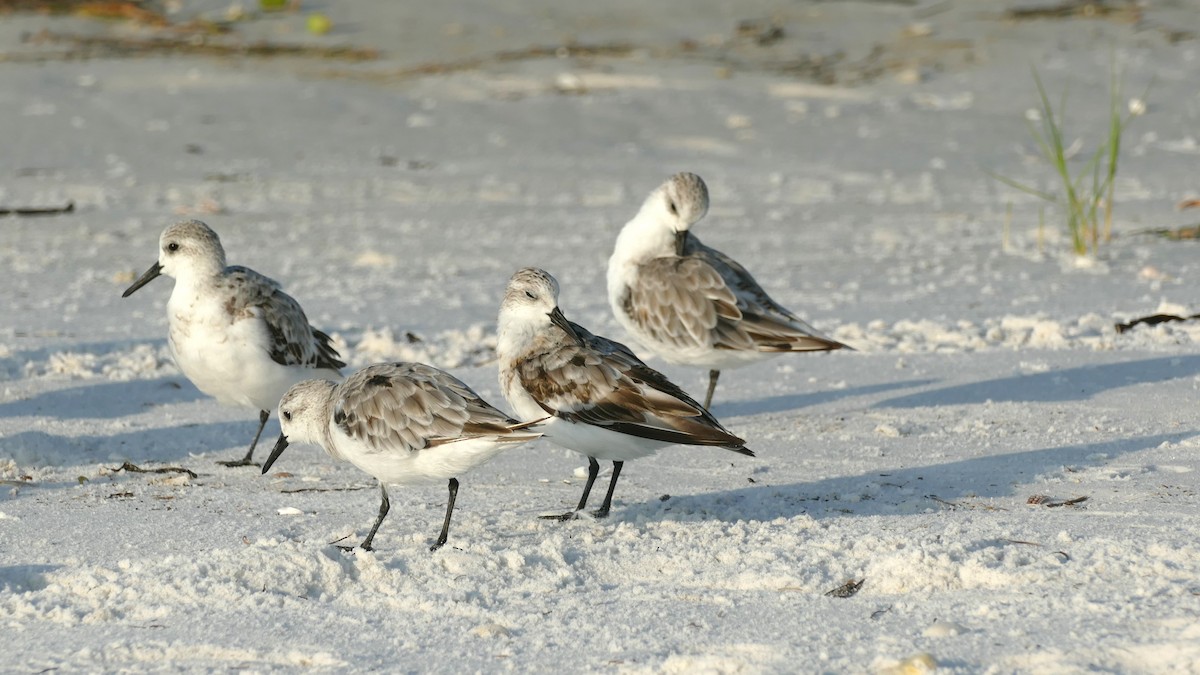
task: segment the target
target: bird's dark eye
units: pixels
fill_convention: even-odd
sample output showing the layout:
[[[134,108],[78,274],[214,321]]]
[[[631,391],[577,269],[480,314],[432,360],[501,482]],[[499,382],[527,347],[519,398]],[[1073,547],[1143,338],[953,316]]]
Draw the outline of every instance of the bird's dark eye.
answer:
[[[672,215],[678,215],[678,211],[676,205],[673,201],[669,201],[668,206],[669,210]]]
[[[525,291],[525,295],[530,299],[534,300],[538,299],[536,295],[530,291]]]
[[[179,250],[179,244],[176,242],[170,242],[167,246],[167,250],[173,253]]]
[[[282,417],[287,421],[291,421],[292,419],[292,413],[289,411],[282,411]]]

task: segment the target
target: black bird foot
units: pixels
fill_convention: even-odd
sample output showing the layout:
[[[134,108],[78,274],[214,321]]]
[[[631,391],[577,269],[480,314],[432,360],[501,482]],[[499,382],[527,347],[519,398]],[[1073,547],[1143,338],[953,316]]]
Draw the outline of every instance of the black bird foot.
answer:
[[[572,511],[563,514],[555,515],[545,515],[539,516],[540,519],[564,522],[578,519],[580,517],[578,511]]]
[[[591,513],[592,517],[596,519],[603,519],[608,517],[610,513],[609,509],[605,508],[601,508],[596,510]]]
[[[336,549],[337,548],[344,552],[353,553],[359,550],[368,551],[366,552],[374,551],[373,547],[369,545],[350,546],[342,545],[336,545]]]
[[[247,458],[244,458],[239,460],[219,461],[215,463],[228,467],[245,467],[247,466],[260,467],[261,463],[254,462]]]

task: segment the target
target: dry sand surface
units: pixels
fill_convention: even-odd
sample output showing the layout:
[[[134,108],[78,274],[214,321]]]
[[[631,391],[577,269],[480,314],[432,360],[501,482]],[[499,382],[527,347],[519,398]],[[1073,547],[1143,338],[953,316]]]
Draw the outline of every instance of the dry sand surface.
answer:
[[[1200,211],[1176,206],[1200,193],[1200,3],[906,2],[308,2],[275,13],[226,2],[92,3],[0,0],[0,210],[72,210],[0,216],[0,612],[4,672],[274,671],[497,672],[1200,672],[1200,323],[1175,321],[1118,332],[1113,325],[1146,314],[1200,312],[1198,243],[1164,234],[1195,233]],[[713,206],[694,232],[745,264],[776,299],[855,351],[788,355],[723,374],[712,411],[758,455],[677,446],[626,466],[610,518],[559,523],[537,518],[575,504],[587,460],[540,440],[464,475],[449,546],[430,554],[443,512],[446,487],[396,488],[374,552],[336,548],[363,538],[378,507],[374,479],[310,446],[291,449],[267,475],[215,463],[240,456],[257,423],[254,411],[222,406],[198,391],[173,364],[166,342],[167,278],[123,300],[120,292],[155,259],[159,231],[177,218],[201,218],[219,232],[230,259],[278,279],[355,368],[383,360],[418,360],[448,369],[503,409],[494,360],[496,314],[507,277],[531,264],[557,275],[568,317],[631,346],[692,394],[703,395],[706,373],[651,358],[618,327],[605,298],[605,268],[616,234],[658,183],[684,169],[707,179]],[[1064,137],[1077,172],[1104,141],[1113,68],[1122,82],[1121,109],[1137,111],[1122,139],[1111,240],[1083,258],[1072,253],[1060,209],[998,182],[994,174],[1058,191],[1029,131],[1039,108],[1031,68],[1036,68],[1055,106],[1065,99]],[[307,31],[314,12],[330,20],[327,34]]]

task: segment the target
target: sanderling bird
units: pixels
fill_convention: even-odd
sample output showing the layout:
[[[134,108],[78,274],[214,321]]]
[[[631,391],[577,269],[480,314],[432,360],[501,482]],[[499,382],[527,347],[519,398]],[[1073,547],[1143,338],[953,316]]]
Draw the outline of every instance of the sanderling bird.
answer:
[[[517,271],[509,281],[499,314],[497,351],[502,391],[519,416],[529,421],[549,417],[537,427],[551,441],[589,457],[589,476],[576,510],[553,518],[570,520],[586,507],[588,497],[599,470],[598,458],[613,461],[613,472],[604,502],[594,517],[608,516],[614,491],[624,461],[652,455],[657,449],[674,444],[716,446],[754,457],[743,440],[730,433],[704,408],[663,375],[647,366],[624,345],[595,335],[565,318],[558,306],[558,282],[542,269],[528,268]]]
[[[448,479],[449,499],[441,532],[431,551],[446,543],[459,483],[456,476],[486,462],[505,449],[538,438],[542,434],[528,428],[537,423],[521,423],[487,403],[461,381],[439,369],[419,363],[386,363],[371,365],[351,375],[341,385],[325,380],[308,380],[292,386],[279,403],[282,432],[262,471],[266,473],[290,443],[308,443],[321,446],[332,458],[346,460],[379,480],[382,496],[377,520],[359,547],[369,551],[374,537],[389,510],[388,484],[410,485]]]
[[[240,460],[220,463],[229,466],[253,465],[252,455],[271,412],[292,384],[314,377],[341,380],[339,369],[345,365],[326,334],[310,326],[301,306],[273,280],[243,266],[226,266],[225,252],[216,233],[199,220],[188,220],[167,227],[160,236],[159,259],[121,295],[127,297],[163,273],[176,281],[167,306],[169,325],[168,341],[171,353],[183,373],[198,389],[223,403],[252,407],[260,411],[260,424],[246,455]]]
[[[688,229],[706,215],[709,204],[707,186],[698,175],[678,172],[650,194],[635,217],[626,224],[619,235],[606,272],[609,300],[616,318],[635,339],[669,363],[709,368],[709,383],[704,405],[709,408],[721,370],[752,363],[784,352],[837,350],[848,346],[827,337],[774,301],[741,264],[719,251],[703,245]]]

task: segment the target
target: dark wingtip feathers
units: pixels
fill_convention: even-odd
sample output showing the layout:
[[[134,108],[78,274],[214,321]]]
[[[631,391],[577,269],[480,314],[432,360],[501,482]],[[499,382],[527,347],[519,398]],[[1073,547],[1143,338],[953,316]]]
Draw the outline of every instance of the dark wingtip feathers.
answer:
[[[317,341],[318,359],[317,366],[323,368],[340,371],[340,369],[346,366],[346,363],[340,359],[340,355],[332,345],[332,338],[327,334],[317,329],[312,329],[312,333]]]
[[[753,451],[743,446],[738,447],[728,447],[729,450],[733,451],[746,456],[752,457],[756,457],[756,455]]]

